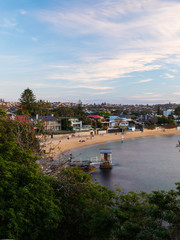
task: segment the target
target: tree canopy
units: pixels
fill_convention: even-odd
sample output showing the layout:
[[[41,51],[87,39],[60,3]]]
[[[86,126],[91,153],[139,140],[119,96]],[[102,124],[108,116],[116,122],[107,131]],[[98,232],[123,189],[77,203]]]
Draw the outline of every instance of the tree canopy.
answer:
[[[35,113],[36,103],[36,98],[32,90],[28,88],[23,91],[19,100],[20,101],[20,105],[21,109],[25,110],[26,111],[28,112],[26,113],[33,114]]]

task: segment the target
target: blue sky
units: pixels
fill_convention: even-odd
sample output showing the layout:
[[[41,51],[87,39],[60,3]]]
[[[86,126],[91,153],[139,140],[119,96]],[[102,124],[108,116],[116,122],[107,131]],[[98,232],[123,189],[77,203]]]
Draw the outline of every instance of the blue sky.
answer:
[[[72,0],[65,1],[61,0],[0,0],[0,97],[8,101],[17,101],[24,89],[28,87],[32,89],[38,99],[53,101],[66,101],[78,102],[79,98],[82,102],[99,103],[103,102],[114,103],[131,104],[142,103],[147,104],[175,102],[180,104],[180,1],[166,0]]]

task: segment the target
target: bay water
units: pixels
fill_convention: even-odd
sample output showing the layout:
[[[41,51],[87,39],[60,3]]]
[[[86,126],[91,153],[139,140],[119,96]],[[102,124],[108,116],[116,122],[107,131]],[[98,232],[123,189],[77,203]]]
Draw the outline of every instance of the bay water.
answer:
[[[150,192],[154,190],[169,190],[175,187],[174,182],[180,182],[180,155],[179,148],[175,147],[180,139],[180,135],[169,135],[165,136],[158,136],[142,138],[127,139],[122,143],[121,141],[109,142],[84,147],[72,150],[70,152],[76,159],[80,158],[85,159],[89,157],[93,157],[100,156],[100,149],[105,148],[112,150],[113,169],[99,169],[97,166],[97,171],[92,173],[92,178],[97,180],[101,185],[107,186],[111,189],[120,188],[126,192],[133,191],[141,191]]]

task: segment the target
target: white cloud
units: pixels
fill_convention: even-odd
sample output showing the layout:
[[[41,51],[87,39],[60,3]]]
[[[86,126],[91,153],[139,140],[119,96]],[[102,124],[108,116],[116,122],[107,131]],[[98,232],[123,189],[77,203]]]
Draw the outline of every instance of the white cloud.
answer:
[[[38,38],[34,37],[31,38],[33,42],[37,42],[38,40]]]
[[[160,68],[161,66],[157,64],[150,63],[155,59],[156,59],[156,55],[140,53],[127,53],[119,55],[114,55],[114,58],[95,59],[90,62],[84,60],[87,58],[82,58],[79,63],[73,63],[68,66],[63,67],[61,64],[59,68],[56,64],[56,69],[53,74],[46,77],[49,79],[63,80],[68,80],[78,82],[90,83],[91,82],[95,83],[101,81],[110,81],[113,79],[120,79],[126,77],[127,74],[134,72],[141,72],[145,71],[156,70]],[[64,71],[67,67],[69,71]]]
[[[25,15],[27,14],[27,11],[23,9],[21,9],[20,12],[20,14]]]
[[[162,101],[160,102],[164,101],[168,101],[168,97],[163,95],[164,94],[160,94],[156,93],[158,94],[152,94],[145,96],[147,95],[141,94],[135,95],[130,98],[129,100],[133,100],[137,102],[137,101],[141,101],[142,102],[143,100],[144,104],[146,102],[155,102]]]
[[[172,94],[176,95],[180,95],[180,92],[175,92]]]
[[[16,20],[12,18],[13,19],[4,18],[2,21],[2,23],[0,23],[0,28],[11,28],[16,26],[17,24]]]
[[[174,75],[167,73],[165,74],[165,78],[170,79],[174,78]]]
[[[141,84],[142,83],[151,82],[153,80],[151,79],[144,79],[146,80],[141,80],[136,82],[136,83]]]
[[[51,24],[56,32],[64,35],[65,34],[69,36],[74,35],[88,35],[99,36],[96,40],[96,45],[100,45],[105,44],[106,50],[102,52],[96,48],[89,53],[87,48],[86,54],[78,53],[81,59],[78,64],[69,64],[69,69],[72,69],[67,73],[57,72],[48,77],[51,79],[66,79],[74,81],[87,82],[92,81],[94,82],[121,78],[131,73],[155,70],[164,68],[165,64],[175,60],[174,55],[180,51],[180,23],[179,19],[180,5],[179,1],[145,0],[134,1],[124,0],[120,1],[116,0],[107,0],[105,1],[100,1],[91,5],[84,4],[74,7],[66,7],[53,10],[42,10],[37,13],[38,18],[42,21]],[[175,63],[180,65],[178,57]],[[59,68],[62,68],[61,63]],[[142,81],[138,83],[144,83]]]
[[[109,92],[98,92],[94,93],[91,93],[91,95],[103,95],[111,93]]]

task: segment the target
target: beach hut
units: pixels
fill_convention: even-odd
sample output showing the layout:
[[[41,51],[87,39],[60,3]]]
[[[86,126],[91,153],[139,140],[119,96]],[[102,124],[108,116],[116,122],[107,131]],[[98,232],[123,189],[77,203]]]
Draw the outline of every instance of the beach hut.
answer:
[[[101,169],[111,169],[112,167],[112,151],[109,149],[101,149],[100,152],[101,159],[100,166]]]

